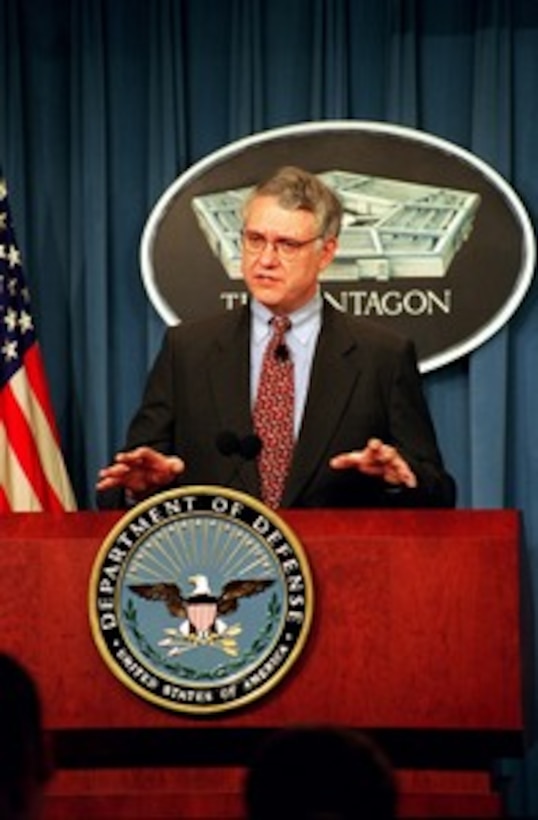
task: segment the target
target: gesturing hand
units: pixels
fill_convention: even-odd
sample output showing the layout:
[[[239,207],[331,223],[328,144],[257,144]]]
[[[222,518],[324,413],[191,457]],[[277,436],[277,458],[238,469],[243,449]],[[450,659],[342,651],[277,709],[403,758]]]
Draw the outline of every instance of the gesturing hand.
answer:
[[[141,498],[169,484],[186,469],[184,462],[178,456],[167,456],[149,447],[143,446],[130,451],[117,453],[112,464],[100,470],[96,487],[98,491],[109,489],[113,487],[122,486],[136,497]]]
[[[335,469],[347,469],[354,468],[365,474],[381,478],[387,483],[393,485],[403,485],[410,488],[415,488],[417,484],[416,476],[407,463],[395,447],[386,444],[376,438],[371,438],[364,449],[343,453],[333,457],[330,462],[330,466]]]

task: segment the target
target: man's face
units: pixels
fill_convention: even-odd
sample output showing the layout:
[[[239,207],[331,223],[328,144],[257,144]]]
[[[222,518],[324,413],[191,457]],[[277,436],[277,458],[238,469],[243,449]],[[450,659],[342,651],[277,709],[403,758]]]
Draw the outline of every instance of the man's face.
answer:
[[[314,215],[310,212],[302,210],[288,210],[281,207],[274,196],[259,196],[252,201],[247,212],[243,231],[252,240],[243,243],[242,260],[242,273],[250,294],[274,313],[288,314],[299,308],[312,298],[316,291],[319,273],[333,260],[337,244],[336,239],[310,241],[319,236]],[[281,253],[273,243],[279,240],[290,240],[279,243],[284,247]],[[262,246],[259,250],[249,249],[250,244]],[[301,247],[293,243],[304,243]]]

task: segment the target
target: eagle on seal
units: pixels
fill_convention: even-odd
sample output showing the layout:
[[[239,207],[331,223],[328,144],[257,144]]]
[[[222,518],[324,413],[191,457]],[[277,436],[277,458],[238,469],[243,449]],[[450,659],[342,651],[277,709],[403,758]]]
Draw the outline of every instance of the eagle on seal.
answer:
[[[232,580],[225,583],[219,596],[212,593],[206,575],[196,574],[187,579],[195,587],[189,596],[185,597],[177,584],[168,582],[160,582],[152,584],[138,584],[128,586],[134,593],[147,600],[164,602],[170,614],[176,617],[184,619],[179,631],[186,636],[194,634],[201,638],[205,638],[212,634],[218,635],[226,630],[226,623],[219,617],[237,610],[241,599],[259,594],[275,582],[271,579],[254,579]]]

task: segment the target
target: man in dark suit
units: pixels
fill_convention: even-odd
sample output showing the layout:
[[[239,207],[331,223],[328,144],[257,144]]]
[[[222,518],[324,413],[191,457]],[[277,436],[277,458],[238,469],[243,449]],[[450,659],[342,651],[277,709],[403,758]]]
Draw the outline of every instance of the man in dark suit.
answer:
[[[148,380],[141,406],[130,424],[125,448],[111,465],[100,471],[97,487],[100,506],[122,506],[126,500],[137,501],[161,489],[188,484],[225,485],[260,497],[260,457],[270,449],[254,419],[258,388],[263,376],[263,355],[271,335],[272,317],[288,316],[292,324],[276,353],[283,362],[294,363],[293,451],[281,498],[271,506],[309,507],[454,506],[456,486],[444,466],[422,390],[413,343],[368,321],[332,309],[321,297],[318,280],[320,272],[330,264],[336,252],[342,212],[338,198],[317,176],[289,166],[256,188],[246,202],[242,240],[242,268],[251,303],[240,310],[169,329]]]

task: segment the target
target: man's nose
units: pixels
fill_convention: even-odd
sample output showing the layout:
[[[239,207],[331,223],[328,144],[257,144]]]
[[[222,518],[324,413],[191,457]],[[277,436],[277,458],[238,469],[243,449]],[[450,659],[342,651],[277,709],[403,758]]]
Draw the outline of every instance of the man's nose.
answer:
[[[267,240],[263,249],[259,257],[261,262],[265,265],[272,265],[278,263],[279,259],[276,247],[271,241]]]

